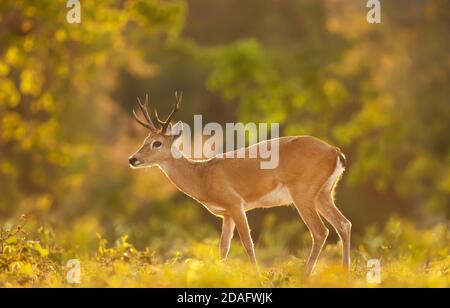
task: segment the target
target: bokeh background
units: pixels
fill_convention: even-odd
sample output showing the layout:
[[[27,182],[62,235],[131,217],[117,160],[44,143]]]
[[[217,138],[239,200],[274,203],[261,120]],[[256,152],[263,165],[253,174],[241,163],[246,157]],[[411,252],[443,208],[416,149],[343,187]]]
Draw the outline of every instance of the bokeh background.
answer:
[[[408,0],[382,1],[382,24],[366,23],[366,1],[314,0],[253,0],[81,1],[81,24],[66,23],[66,1],[44,0],[39,1],[1,0],[0,5],[0,225],[11,226],[25,213],[30,230],[42,226],[52,229],[59,242],[76,252],[96,252],[98,245],[97,233],[112,241],[124,235],[139,249],[151,248],[162,254],[180,253],[192,243],[219,236],[221,221],[208,213],[203,207],[177,191],[157,169],[135,171],[129,168],[127,158],[141,143],[147,132],[132,120],[132,108],[136,106],[136,97],[150,93],[150,103],[164,115],[170,111],[175,90],[183,91],[183,100],[178,119],[192,124],[193,114],[202,114],[205,122],[281,122],[281,135],[307,134],[316,136],[342,148],[350,163],[337,192],[337,204],[353,223],[355,240],[369,229],[373,234],[395,216],[410,221],[419,229],[439,224],[447,225],[450,212],[450,52],[450,2],[445,0]],[[249,218],[257,248],[268,247],[293,254],[305,241],[305,228],[293,207],[250,211]]]

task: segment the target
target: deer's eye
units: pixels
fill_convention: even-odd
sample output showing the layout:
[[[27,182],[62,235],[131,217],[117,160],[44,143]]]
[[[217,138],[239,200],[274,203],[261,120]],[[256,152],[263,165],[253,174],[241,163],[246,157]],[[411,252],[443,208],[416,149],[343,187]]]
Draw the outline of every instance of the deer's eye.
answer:
[[[157,149],[161,147],[162,146],[162,142],[158,141],[155,141],[153,142],[151,147],[154,149]]]

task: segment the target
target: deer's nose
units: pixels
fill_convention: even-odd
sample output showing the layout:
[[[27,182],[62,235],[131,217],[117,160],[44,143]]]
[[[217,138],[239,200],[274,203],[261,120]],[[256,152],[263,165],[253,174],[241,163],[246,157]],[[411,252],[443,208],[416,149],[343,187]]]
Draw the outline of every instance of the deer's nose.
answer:
[[[132,156],[130,157],[129,158],[129,164],[132,166],[136,166],[139,162],[139,161],[136,157]]]

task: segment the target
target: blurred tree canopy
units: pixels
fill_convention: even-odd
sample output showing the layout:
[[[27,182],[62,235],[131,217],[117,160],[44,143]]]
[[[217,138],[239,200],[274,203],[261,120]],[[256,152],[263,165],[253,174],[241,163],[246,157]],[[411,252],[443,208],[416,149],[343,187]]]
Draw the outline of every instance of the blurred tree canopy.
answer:
[[[94,233],[98,228],[112,235],[130,231],[142,241],[175,234],[181,239],[190,236],[202,237],[208,230],[208,224],[198,228],[198,221],[214,221],[206,212],[175,190],[158,171],[135,172],[128,169],[126,157],[135,150],[145,133],[132,123],[130,115],[136,96],[150,92],[151,105],[167,113],[174,90],[183,90],[185,94],[180,119],[189,122],[194,114],[202,113],[205,121],[231,121],[280,122],[284,135],[301,134],[315,135],[341,147],[348,156],[349,168],[339,189],[338,201],[343,211],[348,213],[356,228],[363,228],[367,223],[380,222],[393,213],[415,217],[422,222],[447,219],[450,212],[449,91],[450,57],[449,53],[450,3],[444,0],[384,1],[382,5],[382,24],[366,23],[365,1],[322,0],[274,1],[269,0],[227,1],[190,0],[146,1],[109,0],[100,2],[81,1],[81,24],[66,23],[66,1],[42,0],[39,4],[21,0],[0,2],[0,216],[3,220],[22,213],[33,215],[40,220]],[[84,234],[80,231],[76,242],[83,242]],[[280,214],[280,220],[293,216]],[[266,215],[258,211],[257,218]]]

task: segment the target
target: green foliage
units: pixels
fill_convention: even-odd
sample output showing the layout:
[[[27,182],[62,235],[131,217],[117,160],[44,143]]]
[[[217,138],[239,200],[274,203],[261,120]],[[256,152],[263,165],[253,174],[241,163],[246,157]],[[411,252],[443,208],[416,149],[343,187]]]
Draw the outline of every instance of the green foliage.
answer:
[[[2,283],[7,279],[11,279],[21,284],[31,283],[35,283],[42,279],[45,279],[48,274],[54,275],[54,269],[58,267],[54,255],[51,256],[49,251],[50,247],[41,241],[35,240],[31,240],[31,236],[25,229],[25,216],[22,216],[20,223],[10,228],[5,228],[0,225],[0,269],[3,274]],[[41,238],[43,235],[44,231],[41,227],[38,232]]]
[[[148,248],[143,251],[137,250],[129,241],[127,236],[120,237],[112,247],[108,247],[106,240],[99,236],[98,252],[80,258],[81,268],[81,284],[71,286],[89,287],[303,287],[308,286],[343,287],[450,287],[448,244],[450,236],[446,225],[438,225],[431,229],[420,230],[408,221],[392,219],[384,230],[369,229],[366,235],[360,238],[352,252],[353,260],[349,279],[344,279],[345,275],[340,264],[340,246],[336,244],[328,244],[321,257],[314,274],[308,279],[302,276],[304,262],[302,257],[307,255],[309,244],[301,249],[298,256],[287,254],[281,255],[272,249],[277,239],[272,240],[262,247],[257,247],[258,254],[262,255],[259,272],[255,271],[240,247],[238,241],[234,242],[230,258],[226,261],[219,261],[217,239],[200,241],[187,245],[184,253],[176,252],[171,256],[164,258]],[[64,266],[64,261],[56,262],[54,256],[56,249],[54,243],[30,240],[31,236],[23,230],[22,224],[7,231],[3,231],[1,239],[0,264],[2,271],[0,276],[3,286],[18,286],[51,287],[70,286],[65,279],[67,270]],[[366,281],[367,267],[367,259],[378,258],[381,262],[382,281],[380,285],[371,284]],[[42,237],[42,230],[38,233]]]
[[[0,45],[0,125],[1,131],[0,146],[2,154],[0,160],[0,178],[1,184],[0,213],[9,213],[9,204],[21,202],[25,195],[38,199],[50,193],[55,200],[62,197],[61,192],[72,189],[86,177],[93,155],[102,143],[93,142],[91,131],[102,130],[107,119],[100,120],[103,107],[90,103],[103,96],[97,90],[108,91],[111,81],[103,77],[127,65],[130,61],[142,62],[142,52],[138,42],[144,35],[156,38],[175,37],[183,24],[184,4],[178,1],[158,2],[139,1],[127,2],[108,1],[101,4],[83,3],[83,26],[70,25],[64,18],[65,6],[61,2],[43,1],[37,5],[20,1],[8,1],[0,3],[0,27],[8,32],[0,32],[2,39]],[[132,28],[133,36],[127,36],[127,28]],[[98,135],[93,138],[98,141],[102,137]]]

